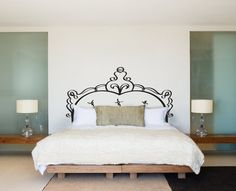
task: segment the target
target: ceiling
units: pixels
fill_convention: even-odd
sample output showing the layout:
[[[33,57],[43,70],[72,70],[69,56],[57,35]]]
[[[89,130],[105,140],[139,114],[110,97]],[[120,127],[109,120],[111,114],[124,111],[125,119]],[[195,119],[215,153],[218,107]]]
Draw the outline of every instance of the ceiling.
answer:
[[[151,24],[164,25],[236,25],[236,0],[0,0],[0,26],[67,26],[90,25],[147,25]]]

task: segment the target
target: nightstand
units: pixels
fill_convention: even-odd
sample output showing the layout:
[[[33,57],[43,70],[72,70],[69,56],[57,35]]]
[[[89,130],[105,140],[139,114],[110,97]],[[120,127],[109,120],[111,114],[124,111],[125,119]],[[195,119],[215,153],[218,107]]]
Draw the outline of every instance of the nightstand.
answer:
[[[33,135],[29,137],[25,137],[21,135],[0,135],[0,144],[35,144],[39,141],[46,137],[46,135],[38,134],[34,134],[36,135]]]
[[[236,144],[236,134],[210,134],[204,137],[200,137],[194,134],[190,134],[190,136],[195,143],[200,144]]]

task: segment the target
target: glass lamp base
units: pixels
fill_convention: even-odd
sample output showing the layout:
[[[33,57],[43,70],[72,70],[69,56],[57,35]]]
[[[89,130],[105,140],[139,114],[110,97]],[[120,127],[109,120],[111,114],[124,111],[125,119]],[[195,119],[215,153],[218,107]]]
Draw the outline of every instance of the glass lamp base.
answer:
[[[22,130],[22,135],[25,137],[29,137],[33,135],[33,131],[32,128],[28,127],[24,127]]]
[[[201,127],[196,130],[196,135],[201,136],[199,137],[203,137],[207,136],[207,130],[204,128]]]

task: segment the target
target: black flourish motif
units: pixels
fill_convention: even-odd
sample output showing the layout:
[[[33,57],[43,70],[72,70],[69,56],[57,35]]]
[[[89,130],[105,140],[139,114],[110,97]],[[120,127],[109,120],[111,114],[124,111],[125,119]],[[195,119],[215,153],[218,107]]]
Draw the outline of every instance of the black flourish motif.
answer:
[[[73,113],[74,111],[73,106],[75,105],[82,99],[86,96],[96,92],[109,92],[114,94],[121,95],[125,93],[136,92],[141,92],[154,96],[164,107],[168,107],[168,111],[166,117],[166,121],[168,121],[168,117],[172,117],[174,115],[170,113],[170,111],[173,107],[172,103],[173,101],[171,97],[173,93],[169,90],[165,90],[160,93],[153,88],[149,87],[144,87],[143,85],[139,84],[135,84],[132,82],[130,77],[127,77],[127,73],[124,69],[123,67],[118,67],[114,73],[114,76],[109,78],[111,79],[105,84],[100,84],[94,87],[90,87],[86,89],[79,93],[75,90],[70,90],[67,92],[68,98],[66,101],[66,107],[69,111],[70,112],[65,115],[68,117],[73,121]],[[94,106],[94,100],[92,100],[92,101],[87,104]],[[118,98],[116,103],[120,106],[121,102]],[[148,103],[147,100],[141,102],[145,105],[149,104]]]
[[[115,103],[119,106],[121,106],[121,103],[124,101],[120,101],[118,98],[117,101]]]
[[[145,101],[142,101],[143,105],[146,105],[144,106],[148,105],[148,103],[146,99]]]
[[[127,92],[132,91],[134,87],[134,85],[131,81],[131,78],[129,77],[125,77],[127,76],[127,72],[125,72],[123,67],[118,67],[116,71],[114,74],[115,77],[111,77],[109,81],[105,84],[105,87],[107,91],[115,93],[119,95],[120,95]]]
[[[88,104],[92,105],[94,108],[95,104],[94,106],[94,100],[90,101],[92,102],[88,102]]]

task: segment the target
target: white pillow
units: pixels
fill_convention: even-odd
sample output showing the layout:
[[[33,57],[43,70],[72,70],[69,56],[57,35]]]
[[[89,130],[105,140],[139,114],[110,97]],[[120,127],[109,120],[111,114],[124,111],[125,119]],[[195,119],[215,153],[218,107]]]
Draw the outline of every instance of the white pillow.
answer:
[[[90,107],[84,107],[78,106],[74,106],[74,119],[72,125],[73,123],[73,126],[91,127],[95,127],[96,125],[96,112],[94,108]]]
[[[168,109],[167,107],[145,107],[144,120],[145,118],[145,126],[149,127],[150,126],[155,126],[166,125],[166,123],[165,119]]]

